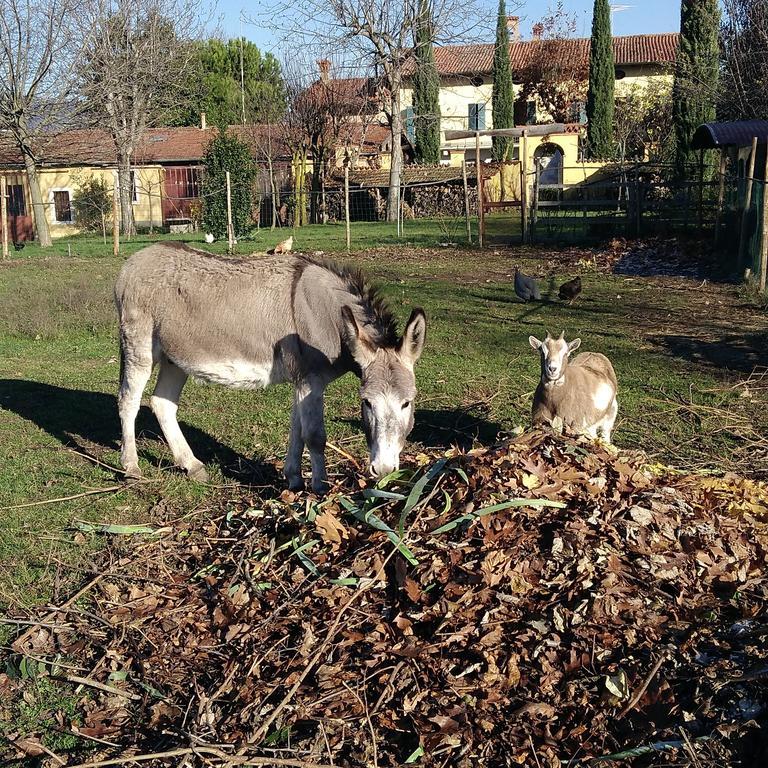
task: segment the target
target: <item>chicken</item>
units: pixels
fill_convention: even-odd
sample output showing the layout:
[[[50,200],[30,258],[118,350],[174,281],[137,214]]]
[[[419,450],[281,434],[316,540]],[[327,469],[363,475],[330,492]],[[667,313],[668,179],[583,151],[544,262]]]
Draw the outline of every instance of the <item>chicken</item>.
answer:
[[[279,243],[270,251],[267,253],[274,254],[279,254],[290,253],[292,249],[293,243],[293,236],[291,236],[283,241]]]
[[[25,247],[25,243],[23,242],[15,242],[13,243],[15,251],[21,251]]]
[[[535,279],[524,274],[516,267],[514,277],[514,290],[516,295],[525,302],[532,300],[541,301],[541,296],[538,284]]]
[[[573,279],[564,283],[560,286],[558,295],[561,300],[573,301],[582,291],[582,285],[580,276],[578,276]]]
[[[208,232],[205,236],[205,241],[208,245],[213,243],[215,239],[213,234],[209,233]]]

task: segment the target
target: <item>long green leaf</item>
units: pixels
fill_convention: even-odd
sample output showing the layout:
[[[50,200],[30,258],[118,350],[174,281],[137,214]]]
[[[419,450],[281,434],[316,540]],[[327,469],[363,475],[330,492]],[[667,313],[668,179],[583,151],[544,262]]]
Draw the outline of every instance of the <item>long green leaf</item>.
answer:
[[[426,486],[431,480],[442,472],[448,460],[446,459],[441,459],[431,466],[427,472],[419,478],[413,486],[409,494],[400,517],[405,518],[413,509],[418,503]]]
[[[82,532],[92,532],[108,534],[125,535],[148,534],[155,534],[162,530],[150,526],[138,524],[132,525],[128,525],[101,523],[93,523],[82,521],[76,521],[73,526]]]
[[[429,482],[443,472],[448,459],[441,459],[433,465],[414,483],[399,517],[398,524],[398,530],[402,539],[404,536],[404,530],[405,520],[410,512],[418,505]]]
[[[591,765],[612,761],[620,760],[642,756],[653,752],[657,752],[680,748],[684,746],[686,742],[682,740],[658,741],[648,745],[642,745],[626,750],[608,755],[600,756],[593,758],[589,761]],[[710,740],[711,736],[701,736],[692,740],[695,742],[701,742]]]
[[[305,550],[318,543],[319,543],[319,539],[313,539],[297,547],[295,547],[293,552],[299,559],[306,569],[314,576],[320,576],[319,571],[313,562],[304,552]]]
[[[556,508],[563,508],[567,506],[565,503],[543,499],[515,499],[499,503],[474,511],[462,515],[430,532],[432,536],[452,530],[460,525],[490,514],[510,508],[526,507],[541,508],[547,507]]]
[[[371,511],[365,511],[357,509],[351,513],[355,518],[370,525],[377,530],[384,532],[390,540],[405,558],[413,565],[417,565],[420,563],[404,543],[401,537],[388,525]]]
[[[382,490],[377,488],[369,489],[367,488],[362,491],[362,495],[367,499],[405,500],[406,496],[400,493]]]
[[[405,759],[404,764],[410,764],[415,763],[418,759],[424,755],[424,750],[422,746],[420,746],[415,750]]]

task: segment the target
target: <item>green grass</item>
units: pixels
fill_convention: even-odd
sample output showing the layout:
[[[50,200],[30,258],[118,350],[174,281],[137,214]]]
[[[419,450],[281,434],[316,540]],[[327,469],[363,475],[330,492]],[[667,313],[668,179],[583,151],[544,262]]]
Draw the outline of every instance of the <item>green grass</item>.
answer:
[[[42,599],[59,600],[93,568],[104,541],[97,536],[77,534],[69,527],[76,519],[115,522],[157,522],[220,503],[223,495],[237,492],[236,483],[258,483],[275,479],[275,463],[285,450],[291,395],[287,386],[254,393],[189,383],[180,406],[180,419],[191,444],[212,472],[211,487],[193,484],[176,471],[153,418],[144,407],[140,419],[140,457],[148,478],[145,483],[120,486],[120,490],[49,504],[7,509],[121,484],[118,476],[96,461],[117,467],[119,433],[115,402],[118,376],[116,325],[110,290],[123,259],[112,257],[96,239],[78,238],[72,259],[26,247],[20,259],[0,267],[0,508],[0,605],[28,605]],[[426,350],[417,372],[420,391],[413,442],[433,446],[493,441],[497,434],[527,423],[539,361],[528,345],[528,335],[563,331],[583,339],[583,349],[604,352],[614,361],[620,384],[620,415],[614,439],[620,446],[646,449],[659,458],[688,466],[723,466],[739,442],[723,412],[765,432],[765,405],[729,387],[749,370],[743,348],[751,343],[761,356],[767,327],[762,314],[745,305],[734,289],[718,286],[703,292],[683,280],[674,285],[583,271],[584,297],[570,306],[554,301],[526,306],[515,301],[510,280],[514,263],[548,278],[552,285],[575,271],[562,267],[559,254],[540,251],[488,251],[410,248],[402,245],[371,251],[361,246],[352,256],[383,288],[401,322],[417,304],[426,308],[429,323]],[[355,455],[364,455],[356,380],[350,375],[330,386],[326,409],[329,439]],[[330,250],[330,226],[302,229],[296,243],[306,251]],[[699,346],[689,348],[680,342],[696,332]],[[141,539],[128,536],[122,545],[133,546]],[[692,398],[693,409],[679,405]],[[148,239],[136,238],[131,249]],[[723,360],[736,370],[723,370]]]
[[[385,222],[351,222],[351,250],[356,251],[379,247],[437,247],[447,242],[463,246],[467,241],[465,218],[445,217],[438,219],[403,220],[401,233],[398,237],[396,224]],[[234,253],[244,255],[256,252],[264,252],[290,235],[294,235],[294,249],[309,252],[321,251],[335,253],[346,252],[346,230],[343,223],[331,223],[323,225],[310,225],[297,230],[292,228],[260,229],[239,240]],[[112,242],[109,236],[106,243],[100,237],[84,234],[54,240],[52,248],[42,249],[35,243],[29,243],[20,251],[11,251],[12,261],[50,259],[56,257],[81,258],[102,257],[112,253]],[[209,245],[204,242],[204,232],[171,234],[164,233],[142,234],[121,240],[121,256],[128,256],[149,243],[161,240],[180,240],[215,253],[226,253],[227,243],[223,239]],[[519,238],[520,228],[519,216],[495,214],[486,218],[486,235],[494,241],[513,241]],[[471,217],[472,242],[477,242],[477,218]]]

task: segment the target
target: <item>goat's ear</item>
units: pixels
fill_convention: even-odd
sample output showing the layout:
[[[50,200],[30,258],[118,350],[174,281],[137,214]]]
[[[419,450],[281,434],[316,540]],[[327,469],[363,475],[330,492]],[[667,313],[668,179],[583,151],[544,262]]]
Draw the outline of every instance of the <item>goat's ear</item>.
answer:
[[[422,308],[414,308],[406,325],[403,335],[399,342],[397,351],[401,359],[410,366],[414,366],[420,357],[422,353],[425,341],[426,331],[426,317]]]
[[[530,345],[534,350],[539,351],[543,343],[533,335],[529,335],[529,341]]]
[[[574,351],[579,348],[581,344],[581,338],[577,338],[568,343],[568,352],[570,353]]]
[[[348,348],[354,360],[363,368],[372,362],[375,356],[375,349],[368,336],[360,327],[350,306],[344,305],[341,310],[342,318],[342,332],[343,340]]]

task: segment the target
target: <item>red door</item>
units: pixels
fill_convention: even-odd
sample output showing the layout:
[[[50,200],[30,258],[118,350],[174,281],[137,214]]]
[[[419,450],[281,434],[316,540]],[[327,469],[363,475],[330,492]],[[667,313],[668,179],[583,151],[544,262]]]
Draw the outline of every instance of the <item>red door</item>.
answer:
[[[200,197],[200,168],[191,166],[171,166],[165,168],[163,186],[163,196],[162,205],[164,222],[167,223],[169,219],[192,218],[192,209]]]
[[[33,219],[27,203],[23,174],[6,176],[8,194],[7,207],[9,238],[14,244],[34,240],[34,230]],[[0,221],[0,232],[2,225]]]

